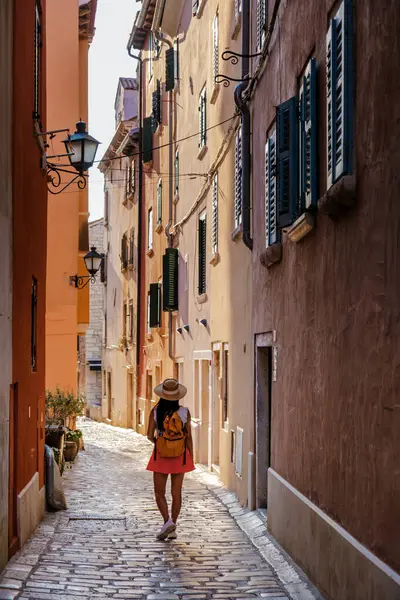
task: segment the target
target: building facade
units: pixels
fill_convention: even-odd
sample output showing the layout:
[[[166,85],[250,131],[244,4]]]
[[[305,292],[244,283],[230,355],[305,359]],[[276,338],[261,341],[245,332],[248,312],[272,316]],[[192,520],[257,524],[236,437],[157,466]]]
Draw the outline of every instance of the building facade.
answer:
[[[374,3],[345,0],[334,2],[269,3],[258,24],[256,0],[250,3],[252,19],[249,31],[251,53],[262,52],[251,64],[252,83],[246,104],[252,115],[253,281],[253,321],[255,372],[257,505],[267,507],[268,529],[306,571],[326,597],[344,599],[399,598],[399,448],[397,443],[399,372],[398,333],[399,251],[397,185],[400,162],[397,134],[391,125],[399,120],[398,86],[391,85],[391,76],[400,58],[398,35],[400,12],[397,2]]]
[[[30,0],[24,5],[10,1],[3,2],[0,8],[0,65],[2,76],[2,88],[0,94],[0,120],[4,143],[0,152],[0,176],[1,182],[0,207],[1,273],[3,285],[0,294],[0,335],[1,339],[0,412],[0,569],[8,559],[28,538],[40,520],[44,511],[44,453],[45,339],[44,334],[45,312],[47,201],[45,159],[45,148],[42,135],[46,118],[46,75],[45,71],[46,39],[44,28],[46,17],[46,2]],[[21,73],[29,74],[21,79]]]
[[[98,275],[96,281],[90,283],[90,308],[89,327],[82,341],[81,351],[79,352],[78,361],[82,366],[80,373],[83,380],[82,385],[86,401],[86,415],[95,420],[101,420],[102,392],[102,350],[103,328],[103,283]],[[95,221],[89,222],[89,246],[97,248],[99,253],[103,252],[104,232],[104,219],[102,218]]]
[[[249,479],[253,472],[253,430],[254,412],[252,398],[251,271],[252,260],[242,218],[241,197],[241,150],[240,121],[231,90],[215,82],[220,68],[232,77],[235,71],[230,63],[221,64],[220,55],[223,49],[240,50],[241,8],[216,2],[150,2],[142,2],[129,42],[131,50],[139,51],[143,62],[143,132],[145,217],[143,223],[146,239],[143,245],[145,283],[141,299],[143,336],[140,344],[143,349],[138,402],[146,406],[144,424],[149,410],[153,405],[152,388],[163,378],[174,374],[189,388],[185,402],[191,411],[196,461],[220,473],[223,481],[238,494],[243,503],[247,502]],[[167,253],[176,261],[176,270],[162,267]],[[205,56],[197,62],[193,71],[193,56]],[[176,293],[169,297],[175,279]]]
[[[104,175],[104,193],[105,197],[104,216],[104,266],[102,276],[104,287],[102,371],[102,399],[101,418],[115,425],[126,427],[136,427],[137,421],[136,398],[137,381],[136,356],[138,264],[137,241],[139,232],[138,211],[138,192],[137,159],[138,149],[137,106],[137,85],[135,79],[120,78],[115,101],[116,132],[100,163],[99,168]]]
[[[73,184],[66,192],[59,195],[49,193],[48,202],[47,288],[46,297],[46,388],[53,389],[57,386],[77,393],[77,358],[78,336],[84,336],[89,324],[89,286],[79,290],[70,284],[70,275],[87,275],[83,257],[89,250],[88,227],[88,187],[82,190]],[[46,26],[48,39],[47,66],[48,77],[47,100],[49,108],[47,118],[47,130],[56,130],[68,128],[71,133],[75,131],[77,120],[88,121],[88,50],[93,36],[97,0],[76,0],[66,3],[61,0],[49,2]],[[66,153],[62,140],[68,133],[61,133],[53,140],[50,148],[53,155]],[[65,157],[52,160],[57,164],[65,163]],[[63,174],[63,180],[67,182],[69,175]]]

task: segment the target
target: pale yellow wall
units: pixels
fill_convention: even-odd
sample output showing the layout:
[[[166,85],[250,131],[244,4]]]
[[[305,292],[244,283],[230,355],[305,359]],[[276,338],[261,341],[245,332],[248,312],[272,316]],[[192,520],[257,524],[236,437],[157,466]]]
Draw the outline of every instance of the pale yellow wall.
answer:
[[[197,278],[198,274],[197,235],[198,217],[203,210],[207,210],[207,228],[208,260],[211,259],[211,188],[184,224],[179,235],[180,267],[188,260],[188,273],[180,272],[180,308],[175,327],[189,324],[192,333],[181,336],[174,331],[176,357],[184,360],[181,369],[183,383],[189,388],[185,402],[194,414],[195,394],[200,393],[195,387],[195,359],[211,355],[212,344],[220,342],[229,344],[229,422],[226,430],[220,429],[220,470],[223,481],[236,493],[244,504],[247,500],[247,454],[254,446],[253,429],[254,414],[253,383],[253,344],[251,336],[251,253],[241,240],[233,241],[231,237],[234,227],[234,139],[233,139],[218,171],[219,191],[219,247],[220,261],[215,267],[207,263],[207,301],[200,304],[197,297]],[[214,104],[209,103],[214,89],[211,61],[212,37],[212,21],[217,10],[219,11],[219,56],[226,49],[240,51],[240,41],[231,39],[234,28],[233,3],[224,3],[213,0],[206,2],[200,18],[192,17],[192,3],[186,0],[179,24],[179,65],[180,79],[175,96],[174,110],[176,115],[175,139],[179,140],[198,132],[198,100],[203,84],[207,85],[207,127],[215,125],[234,115],[235,109],[233,98],[234,84],[227,88],[221,86]],[[180,158],[180,187],[179,200],[176,206],[175,222],[180,222],[190,211],[206,178],[201,176],[191,179],[182,175],[190,173],[207,174],[216,158],[222,141],[234,120],[207,132],[207,151],[202,159],[198,159],[198,136],[176,144]],[[230,461],[230,429],[243,428],[242,479],[238,478]],[[195,438],[197,442],[196,459],[206,462],[208,453],[207,440],[208,416],[203,413],[195,431]],[[235,77],[240,77],[240,64],[235,67],[220,59],[220,71]],[[206,330],[199,322],[204,317],[210,325]],[[164,81],[164,51],[161,77]],[[154,60],[153,70],[156,75],[158,64]],[[192,60],[201,55],[202,60]],[[184,280],[187,276],[187,292]]]
[[[137,191],[138,180],[136,172],[136,189],[133,201],[126,202],[125,186],[124,182],[126,166],[133,160],[123,155],[121,159],[110,161],[109,167],[105,172],[105,188],[109,195],[109,212],[108,224],[104,229],[104,251],[107,255],[107,283],[104,287],[104,309],[107,314],[107,345],[103,349],[103,386],[102,417],[104,421],[108,418],[107,403],[107,390],[104,384],[104,372],[111,373],[112,389],[112,407],[111,420],[114,425],[125,427],[131,427],[136,425],[136,328],[137,268],[137,260],[135,256],[134,268],[122,272],[120,256],[122,234],[130,232],[131,228],[135,227],[135,248],[137,248],[138,214]],[[128,351],[121,350],[120,344],[123,333],[123,305],[125,301],[128,305],[131,298],[134,302],[134,333],[133,340],[128,343]],[[128,389],[128,373],[133,374],[133,387],[131,398]],[[128,402],[131,401],[131,412],[132,418],[129,418]],[[126,131],[134,126],[131,122]]]

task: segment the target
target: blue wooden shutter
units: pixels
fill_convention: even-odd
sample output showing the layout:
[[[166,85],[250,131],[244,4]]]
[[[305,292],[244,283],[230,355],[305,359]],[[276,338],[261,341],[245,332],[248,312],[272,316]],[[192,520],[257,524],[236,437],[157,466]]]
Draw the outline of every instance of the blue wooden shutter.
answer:
[[[278,107],[277,155],[278,159],[278,221],[280,227],[286,227],[293,223],[295,219],[298,189],[298,130],[296,114],[297,114],[297,97],[295,96],[290,99],[279,106]]]
[[[168,48],[165,55],[166,61],[166,65],[165,88],[166,92],[172,91],[175,86],[175,48]]]
[[[313,57],[309,63],[303,76],[300,91],[300,171],[300,192],[298,200],[297,211],[298,215],[302,214],[305,210],[317,205],[317,111],[316,104],[317,100],[316,87],[316,61]]]
[[[344,0],[341,5],[336,15],[331,21],[326,40],[327,82],[327,182],[328,188],[342,176],[351,172],[352,168],[352,114],[353,92],[352,57],[352,0]]]
[[[276,162],[276,132],[274,131],[268,139],[265,148],[265,220],[266,242],[266,247],[278,242],[280,238],[280,232],[278,224],[277,193]]]
[[[143,144],[143,162],[146,163],[152,161],[152,117],[145,117],[143,120],[143,128],[142,132]]]
[[[161,323],[161,287],[159,283],[150,284],[150,327],[160,327]]]
[[[236,133],[235,144],[235,186],[234,209],[234,223],[236,229],[241,225],[242,221],[242,129],[240,125]]]

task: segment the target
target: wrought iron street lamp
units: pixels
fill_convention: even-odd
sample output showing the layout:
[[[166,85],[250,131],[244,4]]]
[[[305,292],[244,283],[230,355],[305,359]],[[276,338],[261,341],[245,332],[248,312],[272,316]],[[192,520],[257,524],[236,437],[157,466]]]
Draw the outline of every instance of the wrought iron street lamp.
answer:
[[[63,141],[66,148],[66,154],[49,156],[48,159],[64,157],[68,157],[70,165],[66,165],[54,163],[47,160],[48,188],[49,192],[53,194],[59,194],[76,181],[79,188],[83,189],[86,187],[88,175],[84,172],[93,166],[98,146],[101,144],[86,131],[86,123],[80,120],[76,125],[76,130],[72,135],[68,135]],[[74,177],[59,189],[62,184],[61,179],[61,173],[65,173],[74,175]],[[52,140],[58,132],[69,130],[58,130],[41,135],[49,135]],[[68,170],[69,166],[74,168],[74,170]]]
[[[86,268],[89,274],[88,276],[80,276],[78,275],[70,276],[70,285],[74,285],[76,288],[81,289],[85,287],[89,282],[95,283],[96,279],[96,275],[100,268],[104,258],[104,254],[99,254],[96,249],[96,247],[92,246],[90,251],[84,256],[84,260]]]

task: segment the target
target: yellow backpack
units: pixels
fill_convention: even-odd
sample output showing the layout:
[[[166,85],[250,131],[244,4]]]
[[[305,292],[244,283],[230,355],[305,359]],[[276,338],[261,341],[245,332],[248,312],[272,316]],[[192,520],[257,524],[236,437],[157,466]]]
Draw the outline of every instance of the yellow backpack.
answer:
[[[156,452],[163,458],[174,458],[185,454],[187,441],[187,431],[177,411],[170,415],[166,415],[163,424],[163,431],[160,432],[156,440],[155,455],[156,460]]]

